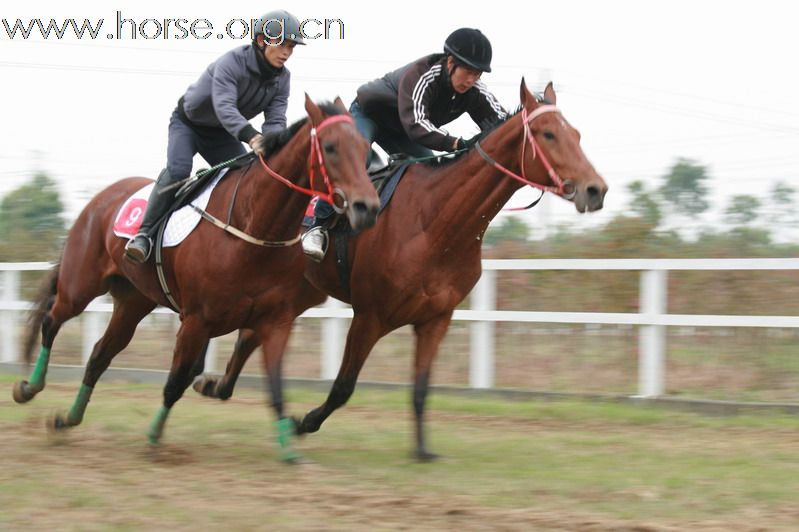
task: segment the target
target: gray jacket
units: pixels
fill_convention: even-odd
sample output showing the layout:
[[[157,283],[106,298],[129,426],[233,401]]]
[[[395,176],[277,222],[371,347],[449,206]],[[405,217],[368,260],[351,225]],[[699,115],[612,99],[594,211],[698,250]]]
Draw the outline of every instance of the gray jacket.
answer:
[[[247,122],[261,111],[265,114],[261,133],[280,131],[286,127],[286,114],[290,84],[290,73],[287,68],[276,69],[269,67],[264,60],[261,65],[252,44],[233,49],[221,56],[206,69],[195,83],[190,86],[178,104],[178,111],[191,124],[206,127],[222,127],[237,139],[247,143],[258,132]]]

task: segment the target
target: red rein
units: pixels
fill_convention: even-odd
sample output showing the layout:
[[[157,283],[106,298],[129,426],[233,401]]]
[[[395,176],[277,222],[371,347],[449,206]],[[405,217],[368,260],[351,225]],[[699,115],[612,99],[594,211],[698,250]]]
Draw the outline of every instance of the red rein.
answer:
[[[258,155],[262,166],[269,175],[292,189],[309,196],[318,196],[320,200],[326,201],[335,207],[334,196],[335,192],[325,166],[322,151],[318,137],[318,133],[328,126],[336,123],[343,122],[354,123],[353,119],[348,115],[335,115],[325,119],[317,127],[312,127],[310,131],[311,141],[311,148],[308,163],[310,179],[310,188],[300,187],[271,169],[266,163],[262,155]],[[314,162],[318,164],[322,176],[328,193],[325,193],[314,190],[315,170],[315,166]]]
[[[534,119],[545,113],[552,112],[560,112],[555,105],[541,105],[528,114],[527,109],[523,109],[521,113],[525,136],[521,150],[521,177],[489,157],[486,160],[499,171],[516,180],[545,192],[552,192],[569,200],[573,195],[573,191],[566,191],[568,182],[561,179],[548,160],[535,139],[530,129],[530,125]],[[529,144],[533,153],[533,159],[539,157],[555,186],[540,185],[528,179],[525,172],[524,157],[527,144]],[[482,157],[487,158],[487,154]]]

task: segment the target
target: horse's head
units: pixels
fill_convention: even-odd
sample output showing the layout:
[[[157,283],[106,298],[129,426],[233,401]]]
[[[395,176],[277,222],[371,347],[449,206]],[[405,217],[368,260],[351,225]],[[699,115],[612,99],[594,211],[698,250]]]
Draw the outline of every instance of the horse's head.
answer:
[[[521,86],[522,123],[527,126],[524,143],[531,149],[523,150],[522,171],[525,167],[533,169],[538,164],[543,165],[546,171],[535,175],[542,175],[561,196],[574,202],[576,209],[580,212],[601,210],[608,187],[602,178],[587,159],[580,146],[580,134],[564,118],[556,106],[556,95],[551,81],[546,87],[544,94],[544,101],[539,101],[527,88],[523,78]]]
[[[359,230],[374,226],[381,202],[366,172],[366,162],[370,146],[362,135],[358,132],[350,115],[340,98],[336,98],[333,109],[319,107],[306,95],[305,106],[312,127],[311,172],[318,171],[324,178],[332,192],[333,206],[340,213],[345,213],[353,229]]]

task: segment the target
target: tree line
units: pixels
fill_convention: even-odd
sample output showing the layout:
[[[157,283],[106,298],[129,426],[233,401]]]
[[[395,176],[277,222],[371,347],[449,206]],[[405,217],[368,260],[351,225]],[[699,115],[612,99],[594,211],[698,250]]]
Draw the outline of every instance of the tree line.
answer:
[[[799,246],[779,240],[780,231],[799,229],[799,213],[796,189],[783,182],[776,183],[761,197],[751,194],[732,195],[723,211],[724,225],[702,226],[700,218],[710,207],[707,168],[695,161],[680,158],[676,160],[664,176],[650,183],[636,181],[628,186],[630,200],[626,209],[603,227],[587,236],[565,226],[559,226],[549,238],[532,240],[533,231],[519,216],[509,216],[494,221],[484,237],[486,255],[494,258],[641,257],[772,257],[798,256]],[[67,229],[64,217],[64,206],[55,181],[44,172],[37,172],[31,180],[0,199],[0,261],[32,261],[53,260],[58,257]]]
[[[703,225],[701,218],[710,208],[707,168],[695,161],[681,158],[675,161],[665,175],[650,184],[639,180],[628,185],[630,200],[626,209],[597,231],[586,236],[562,225],[548,238],[530,241],[534,231],[521,218],[514,216],[505,217],[487,231],[484,241],[486,254],[494,258],[580,258],[739,257],[796,257],[799,247],[793,242],[784,242],[783,236],[799,228],[799,211],[797,207],[797,190],[784,182],[777,182],[761,196],[750,194],[735,194],[730,197],[723,209],[721,219],[724,224]]]

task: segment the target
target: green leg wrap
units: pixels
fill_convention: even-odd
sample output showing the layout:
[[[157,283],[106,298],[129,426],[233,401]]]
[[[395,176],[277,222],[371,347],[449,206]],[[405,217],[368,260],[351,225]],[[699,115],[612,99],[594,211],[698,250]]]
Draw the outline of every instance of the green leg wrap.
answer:
[[[50,349],[43,346],[42,347],[35,366],[30,378],[29,383],[30,388],[38,392],[44,388],[45,382],[45,378],[49,361]]]
[[[280,449],[280,459],[284,461],[292,461],[297,460],[301,456],[291,448],[291,438],[294,433],[294,422],[289,418],[282,418],[275,422],[277,433],[277,437]]]
[[[150,427],[148,434],[149,443],[154,445],[158,444],[163,431],[164,426],[169,413],[170,409],[162,405],[157,414]]]
[[[91,395],[93,391],[92,387],[82,384],[77,397],[67,416],[67,424],[70,426],[75,426],[81,423],[87,406],[90,400]]]

